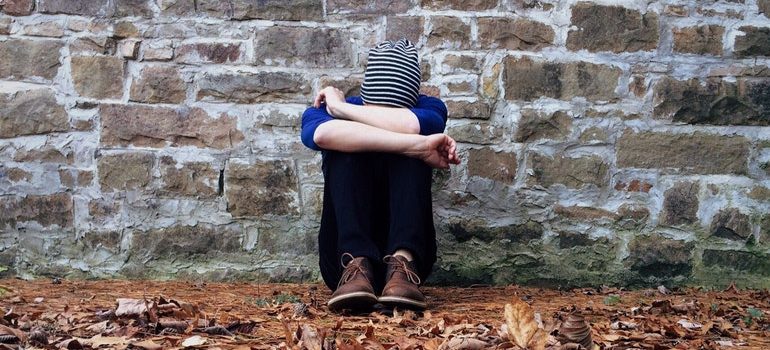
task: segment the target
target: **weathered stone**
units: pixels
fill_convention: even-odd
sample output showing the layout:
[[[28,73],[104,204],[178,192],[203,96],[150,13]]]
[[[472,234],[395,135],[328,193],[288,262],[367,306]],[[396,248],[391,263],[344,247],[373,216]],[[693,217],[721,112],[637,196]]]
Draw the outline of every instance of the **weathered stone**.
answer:
[[[758,0],[757,2],[758,8],[760,13],[764,14],[766,17],[770,18],[770,0]]]
[[[528,109],[524,109],[522,113],[514,139],[515,142],[532,142],[545,139],[563,140],[569,135],[572,129],[572,119],[565,111],[558,111],[549,115],[543,115],[536,110]]]
[[[190,64],[213,63],[221,64],[224,63],[241,63],[243,54],[240,43],[190,43],[183,44],[176,48],[174,60],[177,62]]]
[[[249,164],[229,161],[225,170],[225,195],[227,199],[227,210],[235,217],[274,215],[294,215],[299,212],[297,196],[298,192],[296,174],[292,162],[285,160],[267,160]]]
[[[216,226],[200,223],[194,226],[175,226],[147,231],[133,231],[131,245],[129,249],[129,256],[145,263],[150,259],[165,260],[187,259],[199,256],[215,256],[224,253],[233,253],[241,251],[242,229],[238,225]]]
[[[645,96],[647,92],[647,81],[644,75],[635,75],[631,77],[631,81],[629,84],[629,91],[632,92],[635,97],[641,98]]]
[[[161,179],[163,183],[161,189],[165,192],[176,195],[189,196],[200,198],[214,198],[218,193],[220,172],[209,163],[203,162],[194,162],[179,164],[171,157],[165,156],[160,159],[160,167]]]
[[[590,100],[612,100],[616,98],[615,90],[621,73],[621,69],[584,62],[572,62],[567,64],[535,61],[527,57],[519,58],[510,57],[505,62],[503,79],[506,90],[505,97],[510,100],[535,100],[541,97],[547,97],[559,99],[570,99],[574,97],[584,97]]]
[[[128,39],[126,40],[122,40],[118,45],[117,51],[120,56],[127,59],[133,60],[137,58],[139,51],[140,41],[133,39]]]
[[[548,2],[548,0],[544,1],[536,0],[508,0],[511,4],[512,8],[515,10],[531,10],[533,9],[545,11],[549,11],[553,9],[554,5]]]
[[[451,54],[444,57],[442,64],[442,70],[448,73],[481,73],[481,61],[478,57],[469,55],[459,55]]]
[[[531,153],[529,159],[529,164],[528,168],[533,170],[533,175],[527,183],[535,183],[545,187],[549,187],[555,184],[562,184],[568,188],[578,189],[588,185],[593,185],[599,187],[603,187],[608,181],[609,165],[599,157],[595,156],[590,156],[578,158],[571,158],[563,156],[558,156],[554,158],[536,153]]]
[[[469,48],[470,38],[470,26],[461,19],[456,17],[444,16],[435,16],[431,18],[430,32],[428,34],[428,46],[435,48],[446,48],[465,49]]]
[[[332,86],[342,90],[346,97],[355,96],[360,96],[360,87],[363,81],[363,78],[353,77],[349,77],[341,79],[336,79],[328,76],[324,76],[319,79],[319,88],[323,88],[328,86]]]
[[[37,88],[13,92],[0,92],[0,138],[8,138],[12,137],[62,131],[69,129],[69,120],[66,112],[63,107],[57,104],[53,91],[47,88]]]
[[[471,149],[468,152],[468,160],[467,167],[469,176],[477,176],[490,179],[508,184],[513,184],[515,180],[517,168],[517,158],[515,152],[511,152],[495,151],[490,148],[486,147],[485,148]]]
[[[178,146],[190,145],[198,147],[209,147],[223,149],[232,147],[244,139],[243,134],[236,129],[236,118],[223,114],[217,118],[212,118],[203,110],[199,108],[180,108],[176,109],[135,105],[101,104],[100,108],[101,122],[101,144],[109,146],[124,146],[129,145],[153,147]]]
[[[19,168],[10,168],[6,169],[0,166],[0,178],[6,178],[13,182],[28,181],[32,178],[32,174]]]
[[[650,278],[663,279],[679,276],[688,276],[692,269],[691,261],[694,244],[690,242],[669,239],[658,234],[637,236],[628,244],[629,255],[624,261],[627,266],[644,277]]]
[[[0,42],[0,78],[23,79],[33,77],[41,77],[48,80],[52,80],[56,75],[60,65],[59,58],[60,54],[59,51],[63,47],[63,43],[53,40],[37,40],[33,41],[27,40],[12,39],[6,41]]]
[[[68,0],[64,1],[60,0],[38,0],[38,11],[42,13],[63,14],[80,15],[84,16],[103,17],[111,17],[114,13],[114,9],[111,5],[112,0]]]
[[[601,208],[597,208],[582,206],[573,206],[565,207],[560,205],[556,205],[553,212],[565,218],[575,220],[586,220],[590,221],[597,220],[606,220],[615,221],[619,219],[617,214]]]
[[[758,186],[754,186],[748,194],[748,197],[755,200],[760,201],[770,201],[770,188]]]
[[[72,189],[76,187],[81,187],[90,186],[92,182],[93,178],[93,172],[89,171],[73,169],[63,169],[59,168],[59,175],[62,185],[68,188]]]
[[[770,255],[757,252],[752,252],[729,250],[718,250],[706,249],[703,253],[703,265],[710,267],[718,267],[747,272],[763,276],[770,276]]]
[[[280,72],[261,72],[254,74],[223,74],[219,75],[205,74],[198,82],[197,100],[242,103],[248,104],[258,102],[297,101],[306,101],[310,92],[309,82],[299,74]]]
[[[72,152],[69,152],[51,145],[46,145],[42,147],[26,150],[21,150],[17,151],[13,158],[15,162],[31,162],[50,163],[73,164],[74,160],[74,156]]]
[[[483,17],[478,19],[478,31],[479,43],[483,48],[492,49],[501,48],[505,49],[518,50],[536,51],[553,44],[555,33],[551,27],[543,23],[527,19],[514,19],[503,17]]]
[[[767,98],[770,94],[770,79],[740,79],[738,86],[734,83],[715,79],[707,80],[703,86],[697,79],[680,81],[667,77],[659,81],[654,88],[654,115],[658,118],[672,117],[675,122],[681,122],[693,124],[734,125],[770,125],[770,102]]]
[[[115,8],[115,16],[120,17],[143,17],[148,18],[152,17],[153,13],[149,6],[150,2],[146,0],[113,0]]]
[[[5,0],[0,3],[0,12],[13,16],[26,16],[31,14],[33,10],[35,4],[35,0]]]
[[[705,17],[724,17],[732,19],[743,19],[744,17],[741,12],[733,9],[728,9],[708,8],[701,6],[696,9],[697,13]]]
[[[386,1],[376,0],[327,0],[327,10],[329,14],[334,14],[338,13],[343,14],[375,14],[379,15],[404,13],[415,6],[413,0],[390,0]]]
[[[497,7],[498,0],[421,0],[421,7],[436,10],[452,10],[475,11],[489,10]]]
[[[480,100],[473,102],[447,100],[449,101],[445,101],[447,108],[449,118],[460,119],[464,118],[471,119],[483,119],[487,120],[491,117],[492,107],[487,102]]]
[[[122,21],[115,24],[113,30],[113,36],[117,38],[122,38],[139,37],[140,33],[137,27],[131,22],[126,21]]]
[[[24,197],[10,196],[4,196],[0,197],[0,226],[4,229],[14,229],[18,226],[23,226],[24,223],[33,221],[44,227],[49,227],[57,224],[60,228],[68,228],[72,227],[73,217],[73,205],[71,195],[67,193],[57,193],[57,194],[38,196],[40,195],[28,195]]]
[[[106,55],[112,55],[116,52],[117,44],[115,39],[104,36],[86,36],[75,39],[70,45],[70,54],[91,53],[96,53]]]
[[[142,189],[147,186],[152,179],[152,170],[154,163],[154,156],[150,153],[119,153],[121,154],[104,155],[98,159],[98,163],[99,183],[103,191],[116,190],[129,190]]]
[[[463,142],[484,145],[486,145],[494,143],[496,139],[502,136],[502,130],[498,127],[491,125],[487,122],[479,122],[477,123],[472,123],[456,125],[449,127],[448,134],[454,138],[458,142]]]
[[[579,141],[583,143],[604,143],[608,142],[608,136],[605,130],[601,128],[597,127],[592,127],[583,131],[579,137]]]
[[[195,14],[195,0],[161,0],[159,5],[161,12],[161,14],[165,16],[175,17],[194,16]]]
[[[260,1],[246,0],[231,0],[233,11],[232,18],[237,20],[256,19],[292,21],[319,21],[323,19],[323,5],[322,0],[264,0]]]
[[[664,14],[669,16],[682,17],[686,17],[689,11],[687,6],[683,5],[667,5],[664,9]]]
[[[616,146],[617,167],[622,168],[645,168],[662,169],[687,174],[748,174],[749,141],[743,137],[723,136],[700,133],[688,134],[674,134],[647,132],[636,133],[626,131],[618,140]]]
[[[633,204],[626,203],[620,206],[617,211],[619,223],[619,226],[626,229],[638,229],[644,226],[650,216],[650,211],[644,207],[639,207]]]
[[[424,17],[419,16],[387,16],[386,40],[398,40],[402,38],[405,38],[417,44],[424,34]]]
[[[745,26],[738,29],[746,34],[735,37],[735,43],[734,50],[735,56],[741,58],[745,57],[770,56],[770,27],[763,27]]]
[[[700,187],[698,183],[682,182],[678,182],[664,193],[663,211],[661,215],[663,223],[667,225],[675,225],[692,224],[698,221],[697,214],[699,206],[698,194]]]
[[[674,29],[673,33],[674,37],[674,51],[684,53],[720,55],[722,52],[722,42],[724,34],[724,27],[716,25],[704,25],[699,26],[680,28]]]
[[[116,57],[95,56],[71,57],[72,78],[75,89],[81,96],[102,99],[117,99],[121,97],[123,93],[124,60]]]
[[[160,40],[158,41],[153,41],[147,42],[142,44],[143,54],[142,59],[148,61],[167,61],[172,59],[174,52],[171,40]]]
[[[134,80],[130,92],[130,100],[147,103],[181,103],[186,98],[186,85],[176,68],[169,66],[148,66],[143,69],[139,78]]]
[[[559,242],[558,245],[559,249],[569,249],[577,247],[586,247],[598,245],[607,245],[610,241],[606,238],[593,239],[589,235],[585,234],[581,234],[570,232],[559,232],[558,237]]]
[[[15,21],[13,18],[9,17],[3,17],[1,18],[0,19],[0,35],[9,35],[11,32],[12,26]]]
[[[568,33],[567,48],[571,50],[578,50],[585,49],[592,52],[602,51],[623,52],[646,51],[654,50],[657,46],[659,38],[658,30],[659,26],[658,15],[652,11],[642,15],[637,11],[618,6],[610,6],[600,5],[588,2],[580,2],[572,7],[571,23],[578,28]]]
[[[471,78],[472,80],[449,81],[444,84],[444,87],[447,92],[446,96],[447,95],[452,96],[465,95],[469,95],[474,94],[477,90],[476,79]]]
[[[269,27],[256,32],[256,38],[254,42],[254,57],[258,65],[300,66],[305,67],[339,68],[351,66],[353,56],[348,38],[339,29],[294,27]]]
[[[652,189],[653,185],[645,181],[637,179],[633,179],[627,184],[622,182],[618,182],[615,186],[615,189],[619,191],[637,192],[641,192],[648,193]]]
[[[64,36],[64,21],[45,21],[45,22],[30,24],[23,26],[20,33],[29,36],[50,37],[59,38]]]
[[[515,243],[526,243],[532,240],[540,239],[543,235],[544,229],[541,224],[533,221],[528,221],[522,224],[516,224],[504,226],[494,226],[477,219],[469,220],[453,220],[449,223],[448,232],[459,242],[465,242],[473,238],[477,239],[484,242],[491,242],[505,239]]]
[[[741,213],[737,208],[729,208],[719,212],[712,218],[712,222],[710,228],[710,233],[714,236],[725,238],[733,240],[744,241],[752,235],[752,230],[748,215]]]

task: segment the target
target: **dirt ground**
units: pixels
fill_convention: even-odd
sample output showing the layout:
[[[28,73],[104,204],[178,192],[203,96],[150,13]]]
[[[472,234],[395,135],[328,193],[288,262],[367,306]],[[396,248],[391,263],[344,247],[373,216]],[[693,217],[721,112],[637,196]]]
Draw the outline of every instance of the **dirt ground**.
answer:
[[[129,349],[208,348],[237,349],[518,349],[519,344],[532,349],[578,349],[578,342],[602,349],[770,349],[770,291],[726,289],[718,291],[657,289],[629,291],[607,288],[560,291],[511,286],[462,288],[446,287],[423,287],[431,307],[424,312],[378,309],[366,315],[342,315],[330,313],[325,304],[331,293],[321,284],[302,284],[202,283],[179,281],[89,281],[45,280],[29,281],[0,279],[0,303],[4,310],[0,332],[0,342],[7,348]]]

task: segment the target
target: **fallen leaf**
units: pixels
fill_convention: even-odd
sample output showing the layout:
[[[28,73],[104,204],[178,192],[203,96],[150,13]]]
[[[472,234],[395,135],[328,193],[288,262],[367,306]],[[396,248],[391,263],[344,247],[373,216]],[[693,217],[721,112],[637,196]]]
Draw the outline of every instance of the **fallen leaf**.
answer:
[[[528,304],[515,297],[512,303],[506,304],[504,314],[509,335],[516,344],[517,345],[522,348],[526,348],[532,338],[539,328],[534,318],[534,311]]]
[[[702,324],[690,322],[689,321],[684,319],[681,319],[676,323],[687,329],[692,330],[696,329],[700,329],[704,326]]]
[[[195,335],[184,340],[181,345],[184,347],[190,347],[199,346],[203,345],[207,343],[207,339],[197,335]]]
[[[141,315],[148,311],[147,305],[144,300],[132,299],[124,298],[120,298],[116,300],[117,306],[115,313],[116,316],[136,316]]]
[[[441,350],[477,350],[489,348],[486,342],[476,339],[472,338],[467,338],[453,337],[442,344],[438,349]]]
[[[163,346],[154,342],[151,340],[143,340],[145,341],[131,343],[130,345],[133,347],[142,349],[147,350],[158,350],[163,348]]]

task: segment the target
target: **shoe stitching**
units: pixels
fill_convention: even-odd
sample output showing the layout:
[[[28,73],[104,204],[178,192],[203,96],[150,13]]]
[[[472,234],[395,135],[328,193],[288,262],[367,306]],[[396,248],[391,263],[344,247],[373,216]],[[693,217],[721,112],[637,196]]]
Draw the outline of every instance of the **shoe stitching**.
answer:
[[[370,285],[371,283],[367,274],[367,269],[362,266],[362,259],[356,261],[352,254],[348,253],[344,253],[341,257],[341,264],[344,269],[343,273],[338,283],[337,288],[338,288],[345,284],[354,278],[356,274],[360,273],[367,281]],[[348,260],[347,264],[343,262],[347,256],[352,260]]]
[[[409,281],[414,284],[419,285],[421,284],[421,280],[419,276],[415,272],[411,270],[407,264],[408,260],[404,259],[399,259],[392,255],[387,255],[383,259],[391,268],[388,279],[392,278],[392,275],[397,271],[404,273]]]

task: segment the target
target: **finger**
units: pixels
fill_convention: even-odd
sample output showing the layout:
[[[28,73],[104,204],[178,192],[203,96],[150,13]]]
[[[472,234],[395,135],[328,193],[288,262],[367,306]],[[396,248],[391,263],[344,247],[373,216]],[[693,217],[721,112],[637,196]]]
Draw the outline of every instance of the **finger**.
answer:
[[[315,98],[313,102],[313,107],[318,108],[319,108],[321,103],[324,99],[325,95],[323,90],[322,90],[320,91],[319,91]]]

